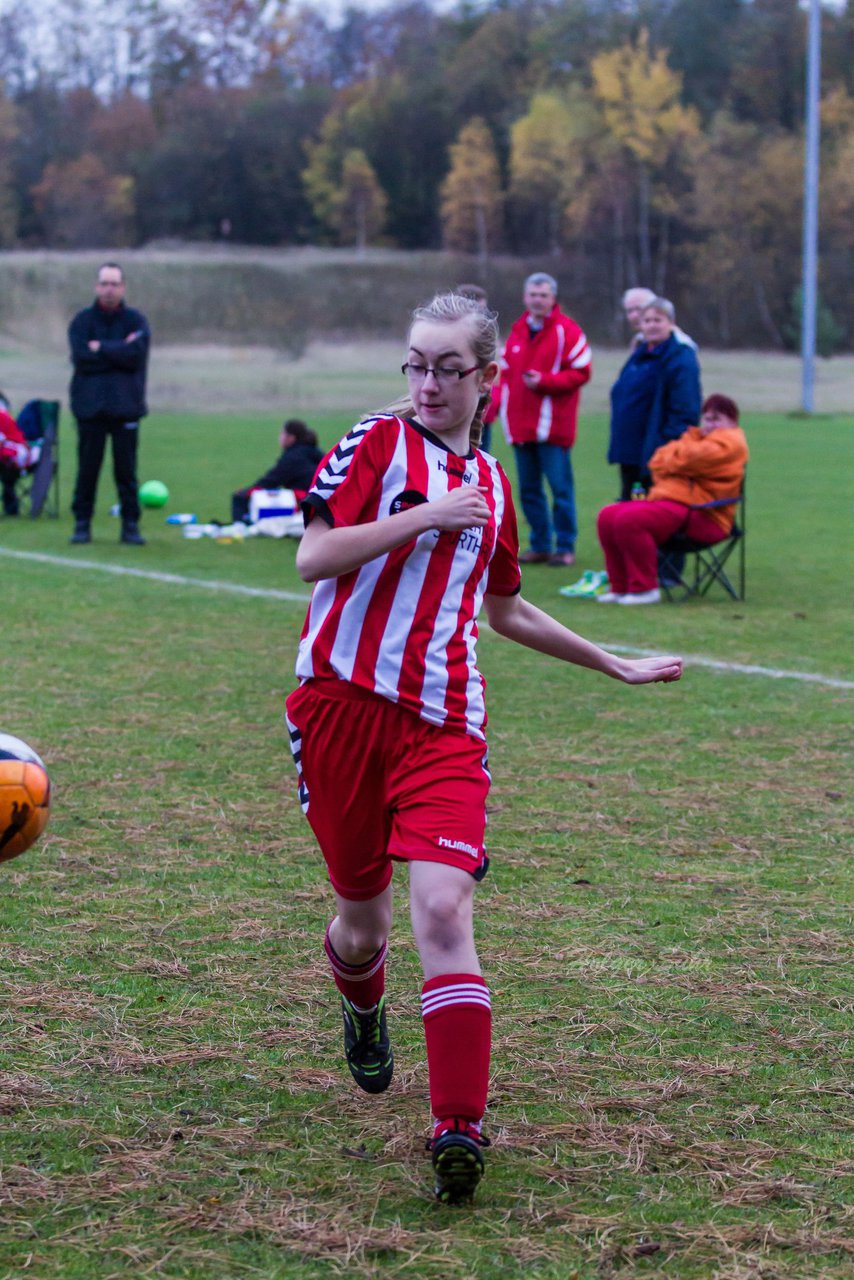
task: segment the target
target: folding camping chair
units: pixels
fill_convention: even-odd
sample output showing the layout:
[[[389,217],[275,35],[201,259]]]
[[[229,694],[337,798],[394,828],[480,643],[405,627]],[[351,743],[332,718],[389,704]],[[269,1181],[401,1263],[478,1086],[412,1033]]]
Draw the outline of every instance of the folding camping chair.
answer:
[[[729,505],[737,505],[736,518],[729,533],[718,542],[711,544],[700,543],[678,532],[659,549],[659,577],[667,600],[681,601],[694,596],[705,596],[714,583],[718,583],[734,600],[743,601],[746,597],[746,507],[745,480],[741,492],[736,499],[722,499],[698,505],[693,510],[706,510]],[[735,585],[726,568],[733,553],[736,558]]]
[[[28,507],[30,518],[37,518],[43,510],[53,518],[59,517],[59,444],[58,440],[60,409],[60,401],[31,400],[23,408],[17,418],[19,427],[30,445],[40,444],[41,450],[38,460],[22,477],[20,484],[20,497]]]

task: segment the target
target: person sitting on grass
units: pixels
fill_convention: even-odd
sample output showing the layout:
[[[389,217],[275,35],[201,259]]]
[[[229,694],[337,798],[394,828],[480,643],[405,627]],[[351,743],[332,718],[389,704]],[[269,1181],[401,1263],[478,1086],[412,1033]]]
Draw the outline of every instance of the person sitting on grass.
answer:
[[[694,540],[711,545],[728,536],[734,522],[735,504],[697,510],[704,503],[727,498],[736,499],[741,491],[749,449],[740,424],[737,404],[724,394],[709,395],[702,407],[700,426],[691,426],[682,436],[659,447],[648,462],[653,482],[648,494],[634,501],[613,503],[600,511],[597,521],[598,536],[604,552],[610,590],[596,597],[599,602],[631,605],[659,603],[661,596],[658,584],[658,548],[676,533],[683,533]]]
[[[307,493],[323,454],[319,448],[316,434],[302,420],[288,419],[283,425],[280,437],[282,452],[276,464],[249,487],[238,490],[232,496],[232,522],[247,521],[251,494],[257,490],[292,489],[300,500]]]
[[[443,294],[414,312],[407,339],[406,395],[389,409],[359,423],[326,455],[303,505],[307,527],[295,558],[299,575],[314,586],[297,658],[298,687],[287,699],[287,721],[301,804],[324,855],[335,898],[335,914],[326,932],[325,951],[341,998],[346,1063],[359,1088],[370,1094],[382,1094],[391,1084],[394,1062],[386,1020],[385,968],[392,917],[392,862],[408,863],[411,922],[425,977],[421,995],[433,1128],[430,1141],[437,1199],[446,1204],[470,1199],[483,1171],[481,1126],[487,1101],[491,1030],[490,997],[475,948],[473,917],[474,890],[486,873],[485,824],[490,778],[486,759],[484,683],[476,661],[477,616],[483,607],[493,631],[526,647],[632,685],[679,680],[683,665],[677,656],[627,660],[583,639],[522,598],[516,522],[510,483],[496,459],[478,449],[482,414],[498,371],[496,317],[468,298]]]

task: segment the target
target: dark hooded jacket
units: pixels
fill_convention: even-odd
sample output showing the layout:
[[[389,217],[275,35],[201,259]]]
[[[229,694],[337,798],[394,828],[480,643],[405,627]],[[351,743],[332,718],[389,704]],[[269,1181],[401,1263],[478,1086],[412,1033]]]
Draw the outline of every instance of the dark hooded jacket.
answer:
[[[284,488],[308,492],[318,466],[324,455],[320,449],[306,442],[298,442],[283,451],[274,466],[256,481],[253,488],[260,489],[273,489]]]

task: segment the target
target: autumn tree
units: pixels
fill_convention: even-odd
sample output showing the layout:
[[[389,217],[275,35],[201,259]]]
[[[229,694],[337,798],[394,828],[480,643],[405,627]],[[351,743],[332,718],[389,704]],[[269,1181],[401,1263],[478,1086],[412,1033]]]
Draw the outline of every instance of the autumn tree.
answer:
[[[386,215],[387,201],[374,170],[363,151],[353,147],[345,153],[342,166],[340,187],[336,199],[336,221],[341,243],[353,243],[359,251],[363,252],[368,243],[382,230]]]
[[[800,277],[800,237],[803,179],[803,145],[800,139],[781,130],[769,136],[753,125],[720,115],[709,137],[698,148],[694,188],[695,228],[701,233],[693,253],[693,273],[705,295],[708,312],[716,315],[717,331],[713,337],[723,345],[744,340],[758,330],[775,346],[784,347],[784,328],[789,318],[792,297]]]
[[[504,197],[502,192],[499,166],[491,133],[483,119],[476,117],[463,127],[456,142],[450,146],[450,170],[441,187],[441,216],[445,243],[449,248],[475,253],[484,261],[500,239]]]
[[[819,199],[820,243],[820,280],[821,296],[838,325],[847,331],[848,336],[854,336],[854,317],[851,310],[851,264],[854,259],[854,147],[854,99],[840,86],[827,93],[821,104],[821,183]]]
[[[635,277],[659,289],[663,288],[670,226],[675,207],[673,193],[680,167],[684,170],[687,159],[686,144],[699,133],[696,110],[681,105],[682,77],[668,66],[665,50],[651,51],[648,33],[644,28],[634,43],[596,55],[591,64],[594,94],[602,112],[606,128],[623,157],[633,186],[635,235],[637,250]],[[616,223],[624,216],[624,192],[616,182],[612,184],[614,199],[620,206]],[[657,251],[654,255],[652,219],[657,215]]]
[[[302,182],[315,217],[320,227],[329,232],[334,231],[336,216],[336,201],[345,154],[348,149],[345,118],[341,112],[334,111],[327,114],[320,127],[318,139],[306,141],[305,147],[308,163],[302,173]]]
[[[580,192],[589,136],[595,125],[586,96],[577,91],[562,92],[550,91],[536,94],[531,101],[528,112],[514,123],[511,130],[509,202],[520,230],[516,235],[522,244],[535,250],[546,248],[553,254],[559,253],[564,242],[563,231],[567,216]]]
[[[330,112],[339,118],[342,148],[356,147],[366,154],[388,199],[386,234],[393,243],[408,248],[435,247],[440,243],[439,188],[447,169],[447,149],[456,134],[454,108],[447,75],[447,31],[444,44],[442,23],[423,0],[416,1],[378,14],[347,17],[340,27],[328,33],[323,45],[329,56],[329,70],[338,89]]]
[[[10,248],[16,241],[18,224],[17,205],[12,166],[12,159],[14,147],[19,132],[16,108],[4,95],[0,85],[0,248]]]
[[[303,173],[303,181],[316,218],[332,234],[338,243],[355,245],[361,252],[382,228],[386,217],[387,199],[373,167],[363,149],[351,145],[352,131],[344,114],[330,113],[322,123],[319,141],[307,144],[309,163]]]
[[[96,112],[88,123],[85,141],[85,150],[93,150],[111,171],[118,172],[134,164],[143,153],[150,153],[158,142],[158,133],[150,101],[131,93],[125,93],[106,104],[99,104]]]
[[[822,227],[829,238],[847,252],[854,252],[854,219],[851,215],[854,208],[854,99],[842,90],[836,90],[823,101],[821,113],[822,131],[822,185],[819,203]]]
[[[32,190],[34,205],[42,221],[49,243],[64,247],[76,248],[92,246],[128,244],[133,238],[134,193],[132,179],[125,175],[111,175],[97,157],[88,153],[64,165],[48,164],[41,180]]]
[[[447,165],[447,149],[454,136],[453,121],[437,70],[425,68],[423,74],[413,75],[394,70],[363,87],[350,115],[354,145],[361,147],[368,156],[389,199],[387,230],[395,243],[408,248],[436,246],[440,243],[439,191]]]

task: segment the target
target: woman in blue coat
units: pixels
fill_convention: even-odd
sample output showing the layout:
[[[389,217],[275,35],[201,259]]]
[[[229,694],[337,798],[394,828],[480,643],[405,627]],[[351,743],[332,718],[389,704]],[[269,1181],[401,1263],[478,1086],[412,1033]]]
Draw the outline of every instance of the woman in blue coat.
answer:
[[[675,335],[675,309],[669,300],[656,296],[643,310],[640,321],[641,329],[638,341],[611,390],[611,429],[608,462],[620,466],[621,480],[620,500],[630,500],[633,486],[640,483],[646,491],[650,483],[648,460],[661,445],[680,437],[687,428],[698,423],[702,401],[699,364],[695,350]]]

